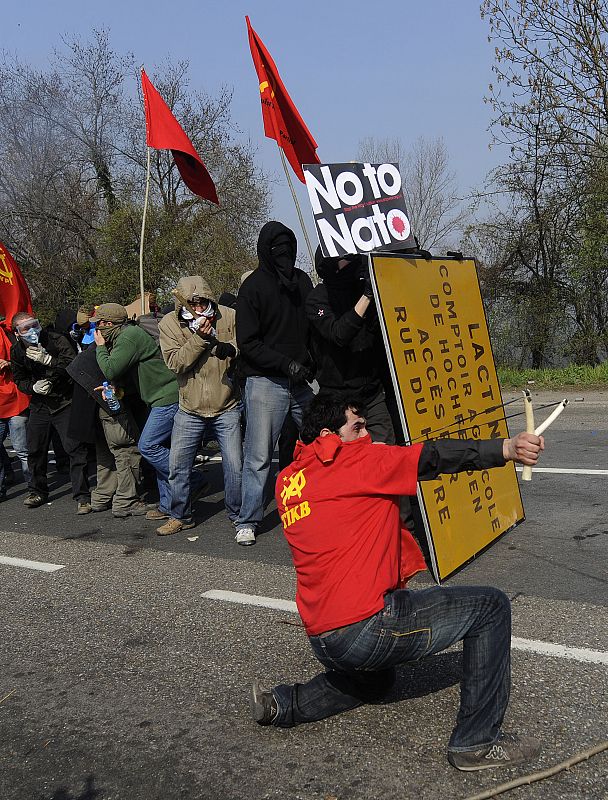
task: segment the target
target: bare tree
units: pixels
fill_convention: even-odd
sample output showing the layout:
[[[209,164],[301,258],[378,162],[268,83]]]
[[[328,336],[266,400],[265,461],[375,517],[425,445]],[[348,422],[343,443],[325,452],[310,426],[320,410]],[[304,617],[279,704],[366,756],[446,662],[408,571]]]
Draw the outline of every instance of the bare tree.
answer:
[[[580,156],[581,148],[596,148],[608,135],[608,3],[604,0],[482,0],[481,16],[489,21],[490,41],[495,42],[495,83],[491,84],[489,100],[497,113],[496,121],[500,127],[496,137],[516,147],[527,137],[525,118],[537,100],[536,84],[541,79],[544,84],[543,103],[549,123],[545,131],[553,140],[576,150]]]
[[[422,137],[415,141],[412,148],[408,150],[402,141],[394,138],[382,139],[367,137],[359,142],[358,159],[367,162],[399,162],[402,176],[406,206],[411,217],[412,229],[421,247],[428,250],[452,244],[452,240],[460,237],[471,210],[458,195],[455,173],[450,169],[448,151],[442,138],[427,140]]]
[[[0,62],[0,111],[4,120],[0,130],[0,237],[17,257],[32,288],[39,309],[88,301],[114,300],[128,303],[138,292],[138,256],[146,157],[145,126],[141,96],[128,90],[140,84],[130,55],[122,56],[112,49],[107,32],[94,31],[89,41],[69,40],[55,52],[50,70],[36,70],[5,55]],[[182,274],[203,272],[216,290],[236,287],[240,273],[252,265],[257,231],[268,210],[268,181],[255,165],[253,147],[238,141],[230,112],[231,91],[223,88],[216,97],[188,89],[188,63],[166,64],[152,77],[207,164],[219,190],[220,208],[197,197],[185,188],[169,151],[153,151],[152,189],[145,252],[145,278],[150,289],[167,288]]]

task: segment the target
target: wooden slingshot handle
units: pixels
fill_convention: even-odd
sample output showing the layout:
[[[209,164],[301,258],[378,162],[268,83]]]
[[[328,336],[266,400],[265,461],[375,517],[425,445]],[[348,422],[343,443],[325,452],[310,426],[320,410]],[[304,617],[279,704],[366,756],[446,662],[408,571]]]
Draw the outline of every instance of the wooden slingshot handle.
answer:
[[[532,399],[530,391],[526,389],[523,391],[526,422],[526,432],[533,434],[535,433],[534,413],[532,403]],[[532,477],[532,467],[524,465],[522,472],[522,481],[531,481]]]

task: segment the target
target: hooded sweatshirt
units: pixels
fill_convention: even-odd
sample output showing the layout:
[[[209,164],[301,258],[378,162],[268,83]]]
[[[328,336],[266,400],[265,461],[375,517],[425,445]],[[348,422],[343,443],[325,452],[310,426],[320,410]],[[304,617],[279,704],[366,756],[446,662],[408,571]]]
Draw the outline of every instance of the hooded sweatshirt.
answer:
[[[305,445],[300,441],[296,447],[295,460],[278,475],[276,486],[276,501],[297,574],[296,604],[308,635],[315,635],[367,619],[384,607],[384,594],[406,585],[411,576],[427,568],[420,547],[399,518],[399,495],[415,495],[418,480],[433,480],[440,474],[504,466],[503,440],[441,440],[404,447],[373,443],[369,435],[346,443],[335,434],[330,434]]]
[[[191,276],[180,279],[175,290],[187,300],[197,295],[212,301],[217,309],[213,324],[219,345],[202,337],[189,328],[189,321],[183,318],[181,311],[182,303],[176,299],[174,312],[165,315],[159,323],[160,343],[163,356],[167,365],[176,375],[179,391],[179,405],[183,411],[205,417],[214,417],[235,407],[238,401],[229,374],[236,352],[236,315],[233,309],[217,304],[216,298],[207,282],[201,276]]]
[[[312,284],[308,275],[294,266],[298,244],[293,232],[281,223],[273,221],[265,224],[261,230],[257,247],[259,266],[243,283],[238,294],[236,312],[237,338],[240,355],[240,374],[244,376],[286,377],[289,365],[292,359],[307,366],[311,363],[308,348],[308,324],[305,313],[304,304],[307,296],[312,289]]]
[[[321,394],[357,394],[364,400],[377,394],[388,381],[388,365],[375,305],[371,304],[362,318],[353,309],[363,293],[363,283],[361,279],[361,261],[356,261],[338,271],[338,258],[323,258],[318,250],[316,260],[317,273],[323,282],[314,287],[306,300],[306,313],[311,329],[311,347]]]

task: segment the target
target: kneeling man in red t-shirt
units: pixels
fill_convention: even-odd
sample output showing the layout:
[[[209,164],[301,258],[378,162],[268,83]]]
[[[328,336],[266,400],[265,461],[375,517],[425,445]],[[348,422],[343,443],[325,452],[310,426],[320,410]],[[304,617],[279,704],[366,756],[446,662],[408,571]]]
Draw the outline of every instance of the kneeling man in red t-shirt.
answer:
[[[500,729],[509,699],[511,619],[509,598],[501,591],[491,587],[435,587],[416,591],[405,588],[409,578],[426,567],[419,545],[402,523],[399,513],[399,496],[416,494],[417,481],[434,479],[441,474],[503,467],[509,460],[534,467],[544,446],[544,438],[522,432],[512,439],[478,440],[445,439],[404,447],[373,443],[365,427],[364,411],[353,401],[315,398],[306,414],[293,463],[279,474],[276,491],[277,503],[297,574],[296,603],[314,652],[326,670],[305,684],[281,685],[265,692],[255,680],[252,686],[251,705],[253,718],[262,725],[289,727],[318,720],[383,698],[394,683],[396,665],[418,660],[463,641],[463,672],[460,708],[448,747],[448,759],[454,767],[466,771],[513,764],[536,757],[541,749],[537,739],[505,733]]]

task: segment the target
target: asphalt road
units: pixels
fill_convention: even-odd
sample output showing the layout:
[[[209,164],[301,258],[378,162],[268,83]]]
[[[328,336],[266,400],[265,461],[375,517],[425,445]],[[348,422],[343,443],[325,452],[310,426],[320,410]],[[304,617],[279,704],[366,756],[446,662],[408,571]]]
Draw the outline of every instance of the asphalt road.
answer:
[[[608,738],[608,670],[605,660],[598,663],[513,649],[513,693],[505,727],[538,735],[545,745],[540,761],[531,767],[465,775],[449,767],[444,755],[457,707],[461,656],[456,649],[403,669],[389,702],[288,731],[258,728],[248,717],[247,689],[252,676],[262,676],[269,684],[310,678],[318,670],[297,617],[286,611],[228,603],[201,596],[211,588],[291,600],[294,594],[294,577],[275,511],[270,507],[256,547],[238,548],[222,509],[220,468],[216,463],[208,469],[212,492],[198,505],[200,525],[174,537],[156,537],[154,524],[137,519],[114,520],[108,512],[78,517],[67,485],[57,476],[51,504],[35,510],[23,509],[23,484],[10,489],[8,501],[0,505],[0,555],[64,565],[50,574],[0,563],[0,799],[5,800],[131,800],[300,798],[306,800],[382,798],[461,799],[534,769],[547,767]],[[608,651],[608,524],[606,516],[607,475],[536,473],[531,483],[521,485],[528,520],[453,579],[452,583],[491,583],[505,590],[513,599],[514,637],[603,652]],[[571,405],[548,433],[543,467],[608,470],[608,395],[595,394]],[[608,752],[569,771],[506,796],[529,799],[608,798]]]

